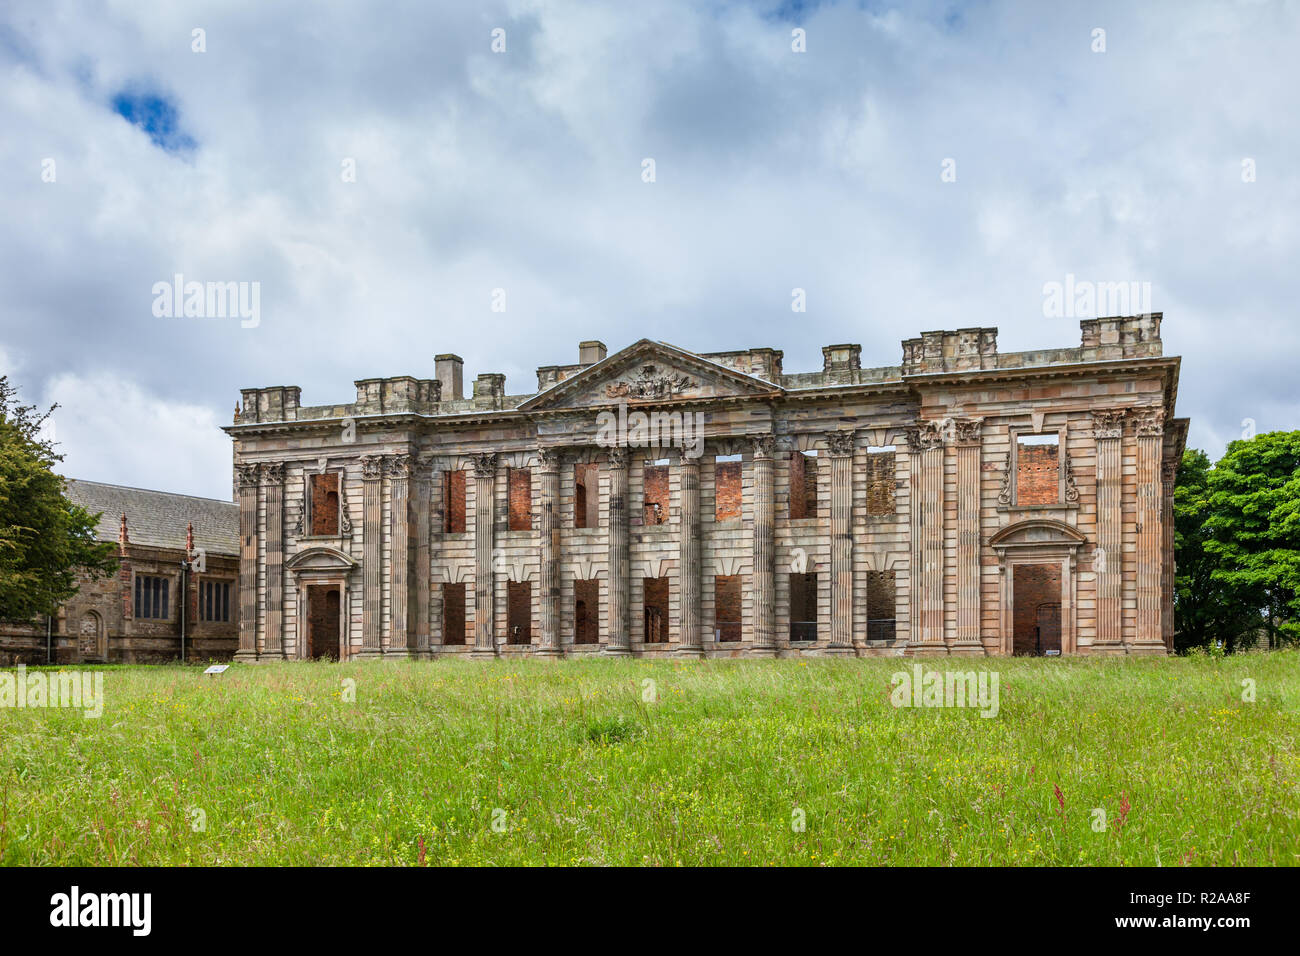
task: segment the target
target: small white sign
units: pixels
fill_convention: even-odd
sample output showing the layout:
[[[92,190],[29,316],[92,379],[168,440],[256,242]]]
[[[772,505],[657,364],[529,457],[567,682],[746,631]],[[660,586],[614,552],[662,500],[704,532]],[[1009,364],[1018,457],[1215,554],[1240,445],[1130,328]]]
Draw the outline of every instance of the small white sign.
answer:
[[[1050,649],[1045,651],[1045,656],[1060,656],[1061,652],[1059,649]]]
[[[221,664],[217,665],[212,665],[203,672],[208,675],[215,675],[220,674],[227,670],[230,665],[226,664]]]

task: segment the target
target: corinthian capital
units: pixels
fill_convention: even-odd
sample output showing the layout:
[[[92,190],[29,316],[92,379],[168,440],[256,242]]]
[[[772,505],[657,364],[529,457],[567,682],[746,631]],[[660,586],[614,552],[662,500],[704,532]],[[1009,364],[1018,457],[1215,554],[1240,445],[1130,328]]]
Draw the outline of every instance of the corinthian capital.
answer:
[[[1092,432],[1094,438],[1122,438],[1124,420],[1128,413],[1128,409],[1100,409],[1092,411]]]
[[[476,478],[493,478],[496,472],[498,457],[495,453],[479,453],[472,456],[473,463]]]
[[[856,432],[851,430],[828,432],[827,439],[828,449],[831,455],[837,457],[851,456],[853,454]]]

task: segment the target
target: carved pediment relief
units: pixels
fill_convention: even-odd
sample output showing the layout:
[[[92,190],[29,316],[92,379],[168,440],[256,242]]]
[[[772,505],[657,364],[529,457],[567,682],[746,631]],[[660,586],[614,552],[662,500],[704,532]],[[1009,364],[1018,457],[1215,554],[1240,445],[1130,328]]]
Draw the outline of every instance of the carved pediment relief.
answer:
[[[358,562],[348,555],[336,549],[327,547],[312,547],[298,553],[286,561],[286,568],[294,572],[347,572],[358,566]]]
[[[676,401],[687,399],[718,399],[751,396],[769,398],[782,390],[769,383],[667,344],[643,340],[569,377],[521,404],[519,410],[578,408]]]
[[[1063,522],[1051,519],[1030,519],[1011,524],[995,533],[990,539],[990,546],[999,551],[1010,549],[1057,548],[1061,547],[1075,549],[1087,541],[1085,536],[1074,527]]]

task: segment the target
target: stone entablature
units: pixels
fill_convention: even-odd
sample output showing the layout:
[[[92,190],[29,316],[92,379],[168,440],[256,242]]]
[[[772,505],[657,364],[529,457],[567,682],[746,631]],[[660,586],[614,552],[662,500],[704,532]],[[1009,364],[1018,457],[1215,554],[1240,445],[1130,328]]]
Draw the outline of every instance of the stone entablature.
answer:
[[[1163,652],[1172,640],[1172,474],[1185,442],[1186,420],[1173,418],[1179,359],[1161,355],[1158,315],[1083,321],[1080,348],[999,354],[995,328],[934,332],[904,342],[901,366],[863,370],[858,345],[826,346],[822,372],[785,374],[777,349],[754,349],[701,355],[645,339],[611,356],[600,342],[582,343],[578,364],[540,368],[537,393],[510,397],[500,374],[481,374],[465,399],[458,356],[438,355],[438,379],[363,379],[355,406],[302,407],[297,388],[246,389],[232,434],[241,520],[241,659],[334,655],[346,657],[608,653],[700,656],[798,654],[999,654],[1020,652],[1029,600],[1035,603],[1034,641],[1065,653]],[[701,429],[662,449],[636,441],[637,415],[657,423],[699,422]],[[307,533],[307,515],[333,513],[327,534]],[[619,416],[623,445],[612,448],[601,422]]]

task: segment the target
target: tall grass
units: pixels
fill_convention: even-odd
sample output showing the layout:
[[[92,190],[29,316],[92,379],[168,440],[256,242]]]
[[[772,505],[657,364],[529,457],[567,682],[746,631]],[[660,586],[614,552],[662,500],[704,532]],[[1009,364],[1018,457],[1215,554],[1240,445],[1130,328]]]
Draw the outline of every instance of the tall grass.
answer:
[[[928,669],[995,669],[1001,676],[999,714],[987,720],[972,709],[896,709],[889,703],[891,674],[911,661],[707,661],[435,662],[237,666],[213,679],[188,666],[107,668],[104,716],[92,721],[71,710],[0,709],[0,862],[7,864],[361,864],[936,865],[1295,864],[1300,857],[1299,653],[1283,652],[1220,659],[925,661]],[[1246,678],[1255,682],[1255,702],[1242,701]]]

